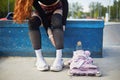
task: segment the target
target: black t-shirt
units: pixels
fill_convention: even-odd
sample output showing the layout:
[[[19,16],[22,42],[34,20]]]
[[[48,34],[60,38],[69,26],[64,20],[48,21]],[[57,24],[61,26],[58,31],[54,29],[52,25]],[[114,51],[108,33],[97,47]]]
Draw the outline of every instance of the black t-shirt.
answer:
[[[58,0],[37,0],[46,5],[50,5],[57,1]]]
[[[46,5],[50,5],[57,1],[58,0],[34,0],[33,4],[34,8],[38,11],[40,17],[42,18],[43,24],[46,30],[47,30],[47,28],[49,25],[47,22],[46,14],[45,14],[44,10],[43,10],[38,2],[39,1],[44,4]],[[62,2],[63,8],[63,18],[62,22],[63,20],[63,25],[67,24],[66,23],[67,16],[68,12],[68,1],[66,0],[59,0]]]

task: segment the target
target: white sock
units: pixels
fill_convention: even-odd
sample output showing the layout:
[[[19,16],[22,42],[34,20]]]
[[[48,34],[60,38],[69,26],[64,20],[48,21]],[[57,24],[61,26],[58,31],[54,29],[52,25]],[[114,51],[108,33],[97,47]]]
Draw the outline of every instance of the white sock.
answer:
[[[63,61],[62,60],[62,49],[58,49],[60,50],[56,50],[56,57],[54,62],[53,65],[54,66],[58,65],[62,65]]]
[[[35,50],[37,60],[36,65],[39,66],[45,66],[46,64],[46,63],[42,55],[41,49],[37,50]]]
[[[58,49],[60,50],[56,50],[56,59],[62,59],[62,49]]]

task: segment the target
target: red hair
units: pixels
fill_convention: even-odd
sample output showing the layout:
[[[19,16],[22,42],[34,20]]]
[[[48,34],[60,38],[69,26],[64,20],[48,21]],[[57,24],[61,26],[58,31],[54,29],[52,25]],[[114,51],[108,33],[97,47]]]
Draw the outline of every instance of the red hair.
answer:
[[[15,5],[14,11],[14,15],[13,18],[14,22],[19,23],[23,23],[24,21],[24,19],[25,21],[27,17],[28,19],[31,15],[32,8],[33,2],[33,0],[16,0]]]

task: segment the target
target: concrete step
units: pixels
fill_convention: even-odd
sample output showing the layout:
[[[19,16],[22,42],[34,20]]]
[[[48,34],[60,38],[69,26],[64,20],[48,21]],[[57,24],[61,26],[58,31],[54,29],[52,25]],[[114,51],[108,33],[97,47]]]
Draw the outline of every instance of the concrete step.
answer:
[[[84,51],[85,50],[87,50],[91,51],[92,55],[90,56],[95,57],[102,57],[103,39],[103,35],[104,21],[102,20],[96,20],[80,19],[78,20],[68,20],[67,22],[66,29],[64,33],[64,45],[63,56],[66,57],[71,57],[73,52],[74,51],[76,47],[76,43],[81,40]],[[28,36],[28,27],[27,22],[23,24],[17,24],[12,22],[14,21],[0,21],[0,54],[1,52],[0,56],[35,56],[34,53],[34,51],[31,45],[31,43]],[[44,56],[49,57],[54,57],[55,55],[55,48],[54,48],[49,40],[43,27],[41,27],[40,30],[41,30],[42,40],[42,49]]]

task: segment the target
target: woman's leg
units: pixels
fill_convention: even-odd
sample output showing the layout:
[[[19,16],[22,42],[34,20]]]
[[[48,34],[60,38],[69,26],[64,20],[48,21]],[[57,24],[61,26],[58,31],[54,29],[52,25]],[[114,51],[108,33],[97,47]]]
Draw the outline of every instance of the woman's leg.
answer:
[[[49,27],[47,31],[47,32],[50,40],[54,47],[56,47],[55,44],[54,38],[53,37],[53,33],[51,29]],[[53,14],[58,14],[62,15],[62,10],[60,9],[56,9],[58,10],[55,10]],[[65,27],[63,25],[63,30],[65,30]],[[53,21],[54,21],[54,20],[53,19]]]
[[[64,46],[64,41],[63,43],[64,39],[63,41],[64,37],[63,33],[64,35],[62,24],[62,13],[61,12],[63,11],[60,10],[56,10],[52,16],[51,21],[52,30],[53,36],[54,41],[56,49],[56,57],[54,62],[51,68],[52,71],[61,71],[63,66],[62,55],[62,50]]]
[[[41,36],[39,28],[40,24],[41,26],[41,21],[39,17],[35,16],[32,16],[29,20],[28,25],[29,23],[29,35],[33,48],[34,48],[37,60],[36,65],[38,70],[48,70],[48,66],[45,61],[42,55],[41,48]]]

